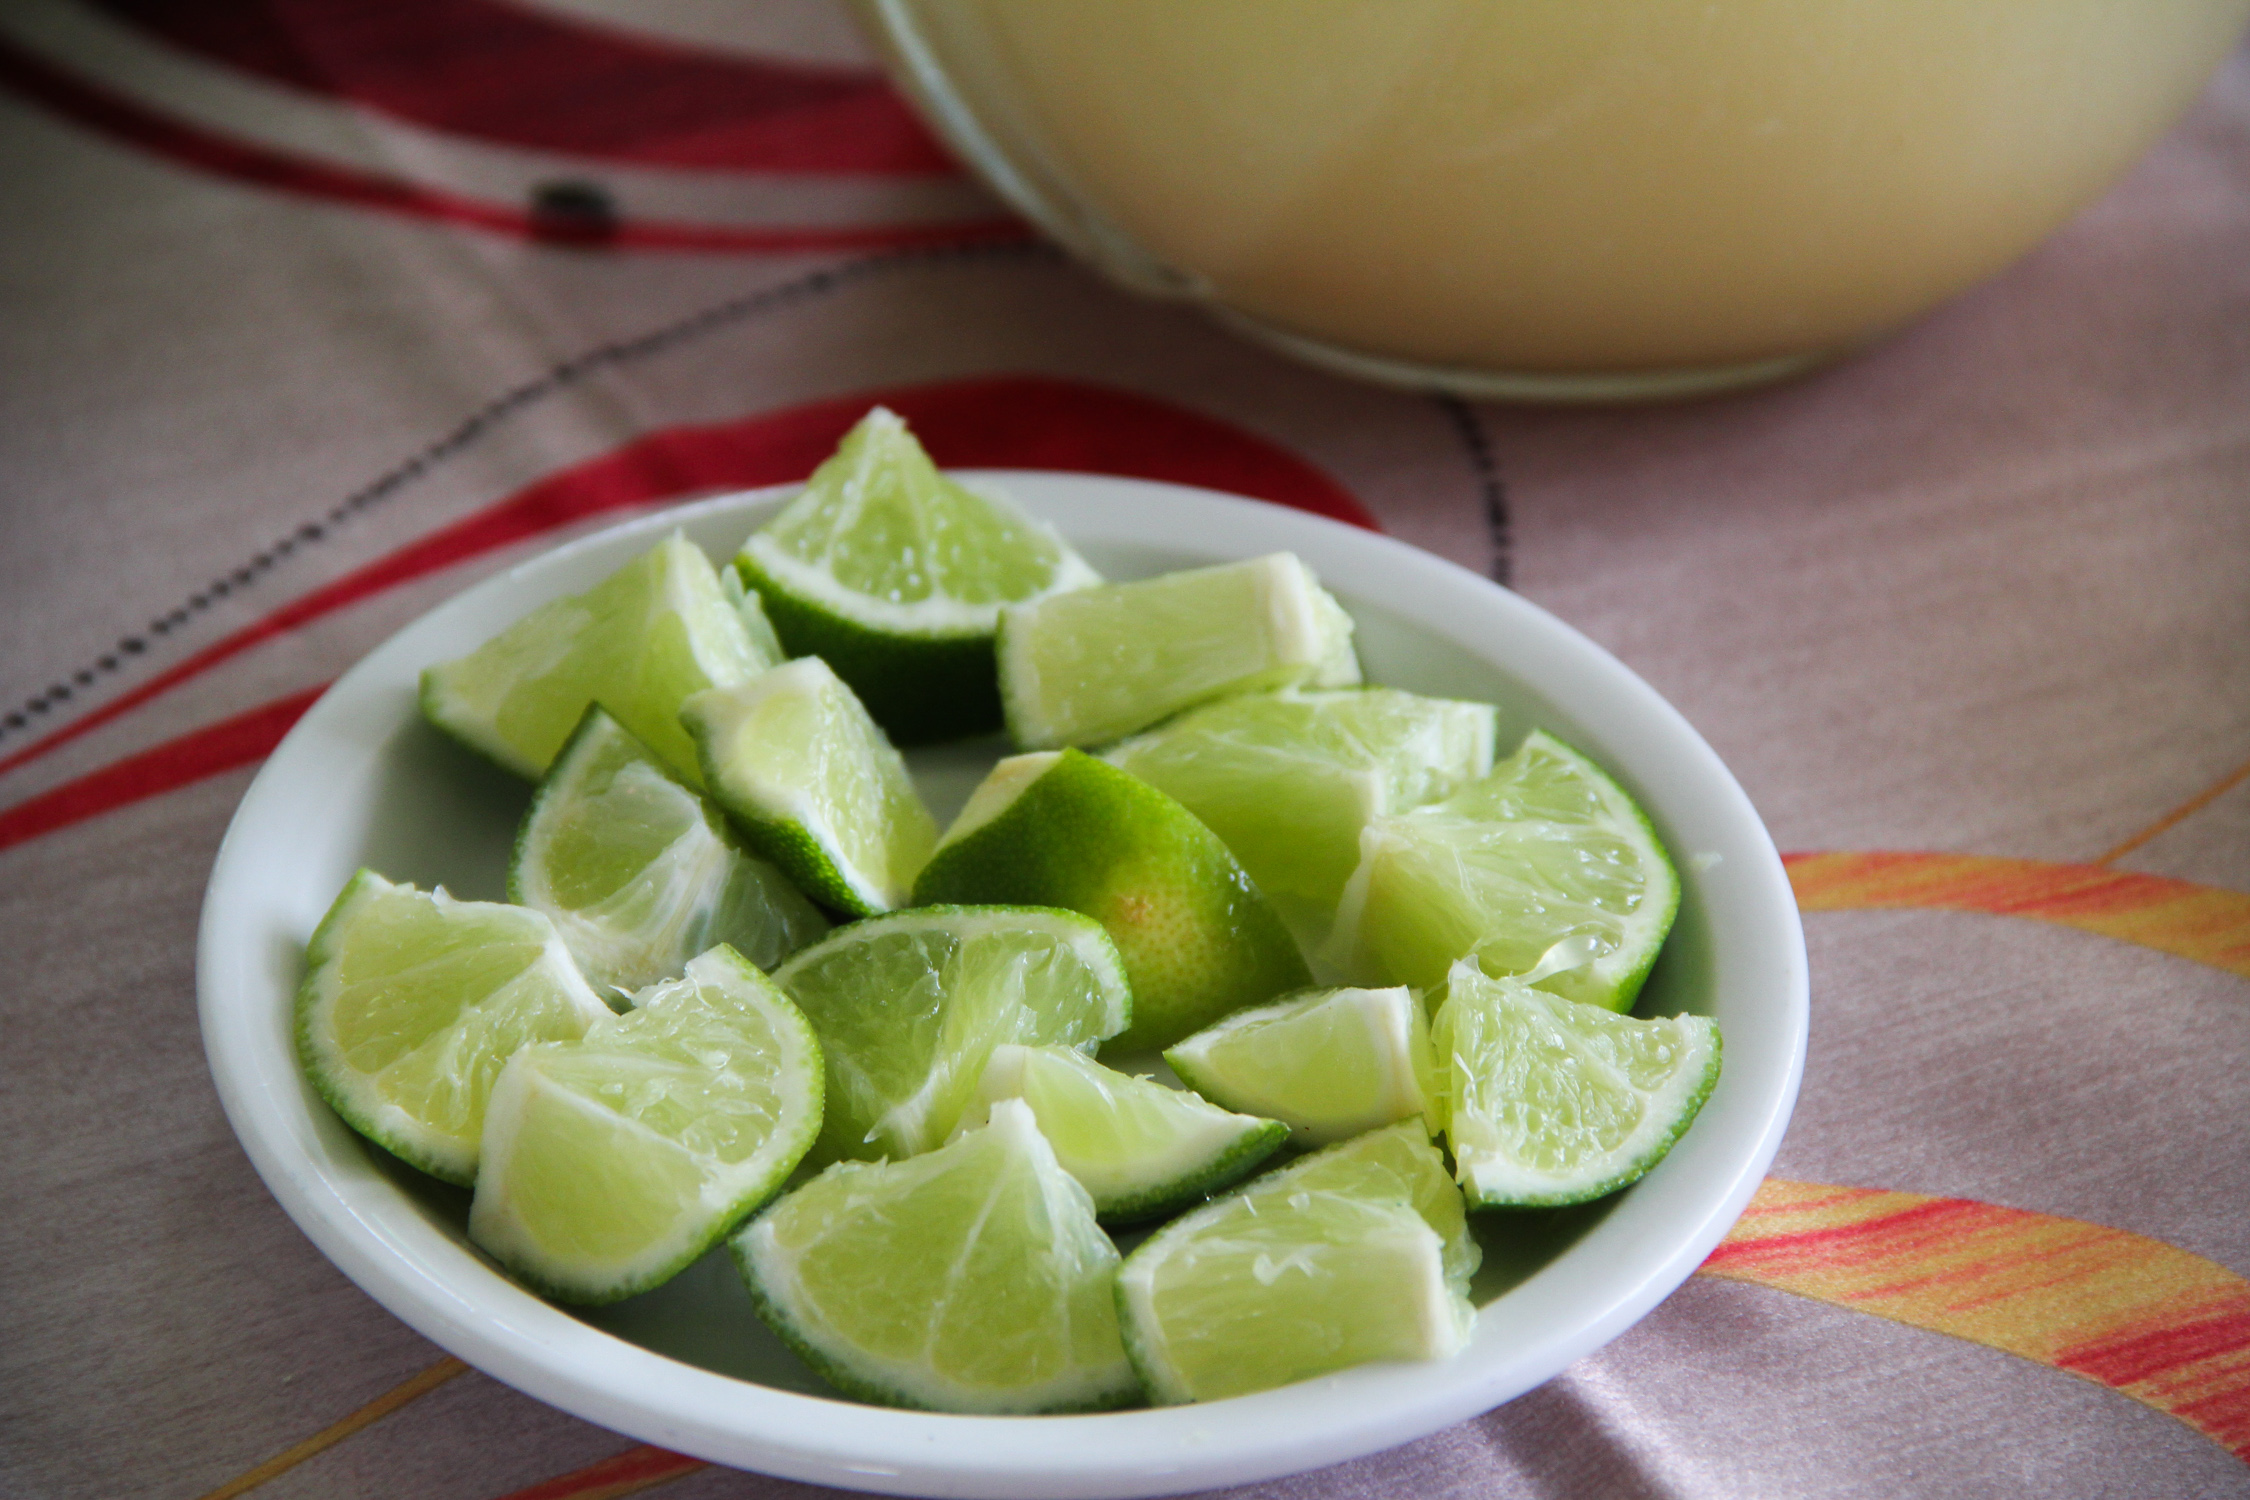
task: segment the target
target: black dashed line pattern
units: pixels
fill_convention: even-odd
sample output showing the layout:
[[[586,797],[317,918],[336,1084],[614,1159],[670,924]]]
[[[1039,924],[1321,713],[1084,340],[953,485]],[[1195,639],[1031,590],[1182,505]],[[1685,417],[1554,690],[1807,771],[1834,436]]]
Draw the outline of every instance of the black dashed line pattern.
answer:
[[[1507,587],[1512,579],[1512,539],[1506,487],[1501,477],[1492,444],[1473,408],[1459,398],[1448,396],[1436,398],[1467,449],[1478,482],[1490,556],[1487,573],[1496,582]]]
[[[316,520],[305,521],[134,634],[120,638],[108,652],[0,716],[0,741],[58,708],[236,590],[250,585],[301,548],[320,543],[335,529],[409,485],[475,443],[519,410],[559,393],[600,370],[636,361],[750,318],[818,298],[887,271],[942,262],[1011,258],[1057,259],[1057,253],[1041,242],[1007,242],[912,248],[842,263],[769,288],[731,299],[650,332],[594,348],[493,399],[439,439],[344,499]]]

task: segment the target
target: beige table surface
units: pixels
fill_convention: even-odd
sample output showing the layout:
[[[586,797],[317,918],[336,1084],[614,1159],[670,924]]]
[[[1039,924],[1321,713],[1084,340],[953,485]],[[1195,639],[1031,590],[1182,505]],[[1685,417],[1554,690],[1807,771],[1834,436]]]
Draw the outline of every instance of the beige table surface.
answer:
[[[1624,1337],[1513,1404],[1398,1450],[1243,1493],[1522,1497],[2222,1496],[2250,1494],[2250,332],[2250,56],[2236,56],[2192,115],[2118,188],[2009,273],[1847,364],[1756,395],[1660,409],[1568,412],[1475,407],[1346,384],[1245,347],[1188,312],[1132,302],[1032,244],[918,136],[833,14],[811,3],[759,6],[732,41],[635,42],[600,20],[604,0],[343,7],[325,0],[19,0],[0,21],[0,972],[0,1182],[0,1492],[10,1496],[603,1497],[660,1487],[669,1500],[807,1494],[807,1486],[700,1465],[568,1417],[448,1358],[347,1283],[275,1207],[220,1115],[193,1018],[194,922],[214,849],[257,762],[320,687],[394,629],[483,575],[648,504],[798,476],[873,397],[906,411],[943,461],[1153,473],[1350,515],[1509,583],[1614,651],[1682,709],[1736,771],[1792,860],[1812,952],[1814,1023],[1802,1102],[1767,1189],[1705,1270]],[[719,10],[675,0],[649,22],[690,31]]]

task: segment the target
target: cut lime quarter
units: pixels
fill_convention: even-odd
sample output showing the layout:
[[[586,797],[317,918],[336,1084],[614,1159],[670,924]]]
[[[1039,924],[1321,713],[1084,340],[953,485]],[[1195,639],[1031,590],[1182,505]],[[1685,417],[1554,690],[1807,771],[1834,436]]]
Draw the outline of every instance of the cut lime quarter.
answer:
[[[1420,1003],[1404,986],[1376,990],[1349,988],[1314,992],[1232,1014],[1163,1053],[1175,1073],[1194,1090],[1224,1107],[1287,1122],[1296,1145],[1313,1146],[1338,1141],[1399,1120],[1423,1115],[1430,1105],[1431,1057],[1428,1030]]]
[[[1441,1112],[1461,1185],[1473,1206],[1553,1206],[1587,1201],[1616,1191],[1648,1172],[1686,1131],[1716,1084],[1721,1064],[1721,1037],[1715,1021],[1696,1015],[1641,1020],[1547,994],[1510,977],[1492,978],[1468,960],[1454,968],[1432,1027],[1443,1094]]]
[[[1474,955],[1489,974],[1527,974],[1557,951],[1574,951],[1586,961],[1544,974],[1537,982],[1552,993],[1621,1011],[1630,1008],[1669,930],[1680,897],[1677,874],[1643,812],[1591,759],[1539,731],[1488,776],[1424,807],[1373,821],[1362,836],[1361,858],[1343,897],[1326,957],[1357,982],[1434,987],[1460,957]]]
[[[430,721],[517,774],[536,780],[543,775],[592,702],[600,702],[689,782],[701,785],[695,753],[676,715],[689,695],[720,685],[743,681],[773,665],[754,641],[708,558],[677,532],[589,591],[545,604],[467,656],[426,669],[421,680],[421,704]]]
[[[790,662],[734,687],[716,689],[689,699],[680,714],[694,740],[711,793],[759,851],[783,869],[807,894],[839,911],[865,917],[905,905],[912,882],[935,844],[937,829],[900,756],[848,686],[818,657]]]
[[[1004,611],[997,645],[1001,688],[1010,734],[1021,749],[1102,745],[1222,695],[1292,686],[1344,687],[1360,681],[1350,618],[1301,560],[1288,552],[1068,592]]]
[[[1103,1222],[1123,1223],[1160,1218],[1231,1184],[1262,1162],[1289,1138],[1282,1122],[1230,1112],[1190,1093],[1102,1066],[1071,1047],[1010,1045],[995,1048],[983,1075],[976,1100],[957,1129],[983,1126],[993,1103],[1017,1097],[1029,1105],[1062,1166],[1088,1190]]]
[[[940,473],[899,416],[878,406],[865,417],[810,479],[803,493],[743,546],[736,563],[792,654],[822,656],[850,684],[897,744],[916,745],[988,732],[1001,727],[992,647],[1002,606],[1097,582],[1099,577],[1052,529],[1024,514],[1001,495],[967,488]]]
[[[1069,911],[994,907],[921,907],[845,926],[793,958],[774,977],[810,1018],[822,1041],[827,1067],[827,1112],[817,1160],[912,1156],[944,1143],[972,1098],[994,1049],[1006,1043],[1051,1043],[1089,1049],[1126,1026],[1132,1005],[1125,970],[1114,945],[1096,922]]]
[[[1223,839],[1258,886],[1304,928],[1324,930],[1357,863],[1362,829],[1373,818],[1406,811],[1489,774],[1493,764],[1497,713],[1493,705],[1425,697],[1389,688],[1247,694],[1204,705],[1106,751],[1102,757],[1171,794]]]
[[[899,1163],[838,1163],[755,1219],[731,1244],[760,1316],[814,1368],[845,1394],[884,1404],[982,1415],[1108,1409],[1137,1399],[1139,1387],[1120,1341],[1114,1297],[1117,1251],[1096,1223],[1088,1193],[1062,1169],[1021,1100],[994,1105],[991,1123],[931,1152]]]
[[[1120,1269],[1117,1294],[1128,1350],[1153,1400],[1165,1404],[1210,1400],[1275,1387],[1366,1362],[1445,1359],[1464,1347],[1476,1321],[1466,1285],[1477,1261],[1463,1231],[1460,1197],[1420,1127],[1407,1124],[1328,1148],[1174,1220],[1137,1248]]]
[[[1166,1046],[1224,1014],[1310,983],[1310,973],[1282,921],[1221,842],[1179,803],[1129,774],[1076,750],[1015,756],[1000,762],[969,800],[916,883],[917,901],[1021,903],[1061,907],[1095,918],[1117,943],[1133,988],[1133,1025],[1114,1044],[1121,1050]]]
[[[634,736],[598,707],[591,708],[535,795],[518,836],[509,875],[510,899],[549,915],[587,980],[614,1003],[652,983],[679,975],[691,958],[722,942],[765,969],[827,931],[828,922],[777,868],[751,854],[717,807],[682,782]]]
[[[296,996],[296,1038],[300,1059],[312,1084],[347,1123],[403,1160],[446,1181],[467,1185],[476,1173],[486,1103],[494,1081],[511,1054],[530,1042],[575,1038],[611,1012],[583,980],[548,917],[521,907],[454,900],[441,888],[428,894],[363,869],[347,884],[309,941],[306,973]]]
[[[651,1289],[687,1266],[779,1188],[814,1140],[823,1109],[820,1051],[809,1024],[766,976],[723,945],[690,961],[683,976],[642,991],[632,1011],[596,1023],[581,1040],[527,1047],[511,1059],[492,1092],[469,1226],[472,1239],[528,1284],[563,1301],[600,1304]]]

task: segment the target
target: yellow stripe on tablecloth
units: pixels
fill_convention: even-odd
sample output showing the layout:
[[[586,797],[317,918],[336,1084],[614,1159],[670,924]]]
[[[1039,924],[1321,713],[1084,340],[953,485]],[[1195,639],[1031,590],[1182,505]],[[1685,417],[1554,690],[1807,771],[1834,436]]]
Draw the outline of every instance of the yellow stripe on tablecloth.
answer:
[[[1701,1268],[1704,1274],[1766,1286],[1994,1347],[2104,1384],[2181,1420],[2250,1462],[2250,1281],[2208,1260],[2145,1236],[2081,1221],[1968,1200],[1768,1178],[1730,1235]]]
[[[2064,864],[1982,855],[1898,852],[1825,852],[1787,856],[1786,863],[1801,910],[1941,909],[2031,918],[2140,944],[2250,978],[2250,895],[2165,877],[2084,864]]]
[[[333,1446],[465,1372],[468,1367],[461,1361],[448,1356],[328,1427],[203,1496],[199,1500],[233,1500]]]
[[[2250,780],[2250,762],[2246,762],[2201,792],[2111,848],[2095,860],[2095,864],[2108,865],[2143,846],[2193,816],[2228,792]]]

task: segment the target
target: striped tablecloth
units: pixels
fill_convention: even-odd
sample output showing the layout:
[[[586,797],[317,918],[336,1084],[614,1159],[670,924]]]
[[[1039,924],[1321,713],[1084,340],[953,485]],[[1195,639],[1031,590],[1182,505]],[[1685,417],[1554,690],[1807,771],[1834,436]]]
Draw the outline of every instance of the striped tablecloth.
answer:
[[[282,1217],[227,1129],[201,1060],[190,974],[202,880],[247,777],[323,684],[402,623],[489,571],[647,505],[801,476],[870,400],[896,406],[948,464],[1073,468],[1179,479],[1363,520],[1514,586],[1608,646],[1681,708],[1737,771],[1789,856],[1812,946],[1814,1025],[1802,1101],[1772,1178],[1704,1271],[1630,1333],[1518,1402],[1401,1449],[1243,1493],[1492,1497],[2250,1496],[2250,347],[2250,57],[2236,57],[2192,115],[2128,180],[2015,270],[1855,360],[1787,386],[1724,401],[1633,411],[1518,411],[1360,388],[1275,360],[1184,312],[1126,300],[1041,248],[948,165],[820,5],[608,0],[10,0],[0,22],[0,913],[0,1128],[8,1193],[0,1239],[0,1494],[44,1497],[738,1497],[809,1491],[647,1447],[552,1410],[445,1356],[360,1294]]]

